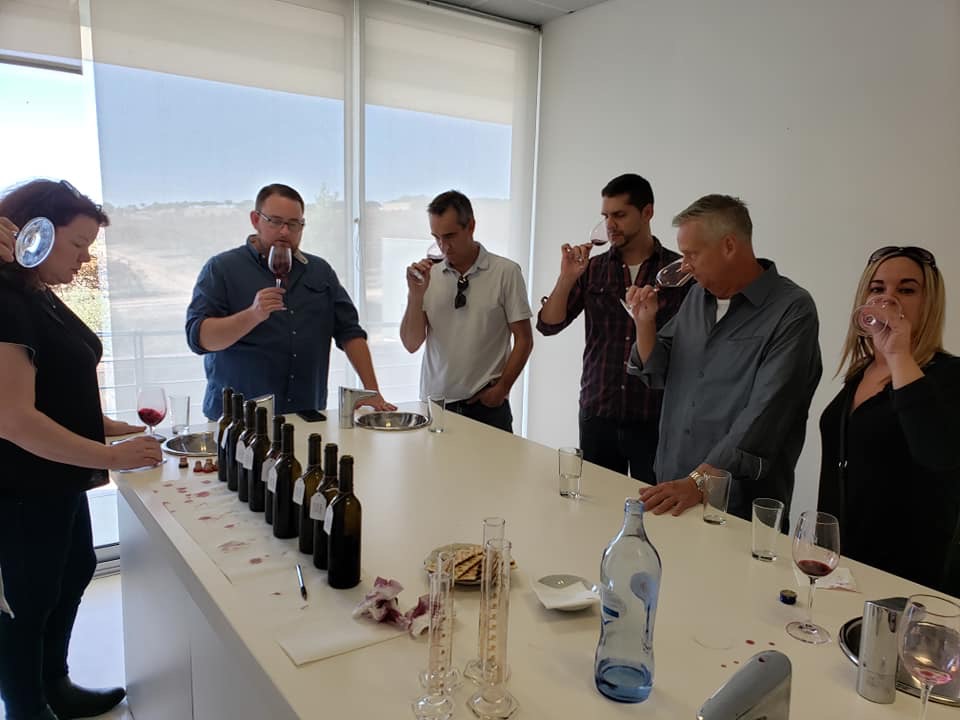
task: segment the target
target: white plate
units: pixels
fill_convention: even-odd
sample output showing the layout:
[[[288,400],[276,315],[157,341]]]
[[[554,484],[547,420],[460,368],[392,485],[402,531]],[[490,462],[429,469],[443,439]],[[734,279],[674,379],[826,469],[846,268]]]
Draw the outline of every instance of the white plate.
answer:
[[[589,607],[599,602],[599,594],[595,586],[591,586],[583,577],[565,574],[556,574],[542,577],[531,585],[540,602],[548,609],[567,611],[578,611]]]

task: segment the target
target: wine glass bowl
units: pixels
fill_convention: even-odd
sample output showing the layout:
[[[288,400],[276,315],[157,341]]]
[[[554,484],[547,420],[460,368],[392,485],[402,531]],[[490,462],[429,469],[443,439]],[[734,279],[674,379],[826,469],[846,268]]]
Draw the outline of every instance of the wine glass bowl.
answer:
[[[656,276],[656,288],[666,288],[681,287],[690,281],[693,277],[692,273],[685,270],[683,266],[684,260],[681,258],[662,267],[658,272]]]
[[[895,297],[884,295],[874,295],[868,299],[866,303],[854,309],[854,321],[857,333],[862,337],[872,337],[886,330],[889,326],[890,319],[895,316],[902,316],[902,308],[899,302]]]
[[[437,243],[433,242],[429,247],[426,254],[427,259],[432,263],[436,264],[443,261],[445,257],[444,253]]]
[[[268,256],[268,267],[274,275],[276,283],[276,287],[282,287],[283,282],[287,277],[292,269],[292,251],[289,245],[281,244],[274,244],[270,249]]]
[[[15,258],[22,267],[31,268],[39,266],[49,255],[53,247],[55,239],[55,228],[53,222],[44,217],[35,217],[24,224],[15,235]]]
[[[934,686],[947,684],[954,680],[960,672],[960,606],[948,599],[921,594],[909,597],[901,618],[898,636],[898,652],[904,667],[921,685],[921,720],[925,717],[929,696]]]
[[[589,241],[591,245],[598,246],[603,246],[609,243],[610,239],[605,218],[594,226],[589,236]]]
[[[794,563],[809,579],[807,610],[807,621],[795,621],[788,624],[785,628],[791,637],[812,644],[822,644],[830,641],[830,632],[812,622],[812,606],[816,579],[830,574],[839,565],[840,551],[839,523],[836,517],[827,513],[812,511],[802,512],[795,529],[792,548]]]
[[[137,412],[141,422],[148,426],[148,436],[156,439],[162,443],[166,438],[155,433],[154,429],[167,415],[167,400],[165,390],[159,387],[142,388],[138,393],[137,406]]]

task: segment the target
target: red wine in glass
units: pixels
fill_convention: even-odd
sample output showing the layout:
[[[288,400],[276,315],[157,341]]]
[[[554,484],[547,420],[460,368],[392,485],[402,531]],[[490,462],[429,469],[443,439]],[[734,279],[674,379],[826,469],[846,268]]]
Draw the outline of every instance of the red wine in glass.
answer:
[[[830,641],[830,635],[828,631],[812,622],[812,606],[816,579],[830,574],[839,565],[840,549],[839,522],[836,517],[827,513],[807,511],[801,514],[794,532],[792,549],[795,564],[809,579],[807,610],[808,616],[805,622],[791,622],[786,627],[788,634],[793,638],[812,644],[822,644]]]
[[[140,419],[149,429],[148,434],[162,442],[165,438],[154,433],[154,428],[166,417],[167,409],[167,398],[163,388],[155,387],[142,388],[138,393],[137,410]]]
[[[589,237],[589,242],[594,246],[603,246],[609,243],[609,237],[607,229],[606,220],[604,219],[599,222],[592,230]]]
[[[286,245],[278,245],[274,244],[270,249],[268,257],[268,266],[270,270],[274,275],[276,283],[276,287],[280,288],[289,274],[292,268],[292,251],[290,247]]]

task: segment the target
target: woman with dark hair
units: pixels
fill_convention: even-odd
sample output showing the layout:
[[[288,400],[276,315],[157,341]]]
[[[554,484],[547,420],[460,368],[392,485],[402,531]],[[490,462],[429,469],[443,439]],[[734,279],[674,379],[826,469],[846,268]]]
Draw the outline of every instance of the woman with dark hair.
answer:
[[[945,352],[942,345],[945,311],[944,281],[932,253],[920,247],[883,247],[871,255],[859,282],[854,308],[876,301],[870,313],[879,319],[871,335],[858,334],[856,311],[852,317],[841,361],[845,385],[821,416],[822,455],[819,508],[840,518],[842,554],[907,579],[956,596],[960,593],[960,577],[947,568],[956,545],[960,503],[960,359]]]
[[[90,690],[73,685],[68,676],[67,659],[70,635],[82,595],[94,572],[96,564],[86,490],[107,483],[107,469],[129,469],[155,464],[162,458],[157,440],[143,436],[113,445],[105,444],[105,436],[129,434],[144,429],[102,416],[96,370],[103,350],[99,339],[49,288],[70,282],[89,257],[89,247],[108,220],[102,209],[68,183],[39,180],[19,186],[0,199],[0,257],[8,258],[14,232],[34,216],[48,217],[56,228],[55,242],[49,257],[32,270],[9,261],[0,265],[0,366],[3,370],[4,396],[0,411],[0,687],[8,720],[59,720],[100,715],[121,702],[124,689]]]

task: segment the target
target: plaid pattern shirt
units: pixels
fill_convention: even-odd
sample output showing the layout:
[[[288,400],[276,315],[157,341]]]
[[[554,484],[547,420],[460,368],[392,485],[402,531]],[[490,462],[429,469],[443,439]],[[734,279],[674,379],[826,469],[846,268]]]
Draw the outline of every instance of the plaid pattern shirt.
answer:
[[[611,248],[608,252],[592,257],[569,295],[565,321],[555,324],[546,324],[538,314],[537,330],[545,336],[557,334],[573,321],[581,312],[585,312],[585,344],[581,382],[580,403],[581,414],[588,417],[600,417],[626,422],[658,420],[661,407],[663,390],[651,390],[637,377],[626,373],[631,350],[635,342],[635,325],[620,303],[630,285],[630,273],[617,248]],[[665,248],[654,237],[654,250],[650,257],[642,263],[634,284],[638,286],[654,285],[657,272],[664,266],[679,258],[677,253]],[[689,289],[690,284],[679,288],[662,288],[658,294],[659,309],[656,320],[657,330],[677,312]]]

